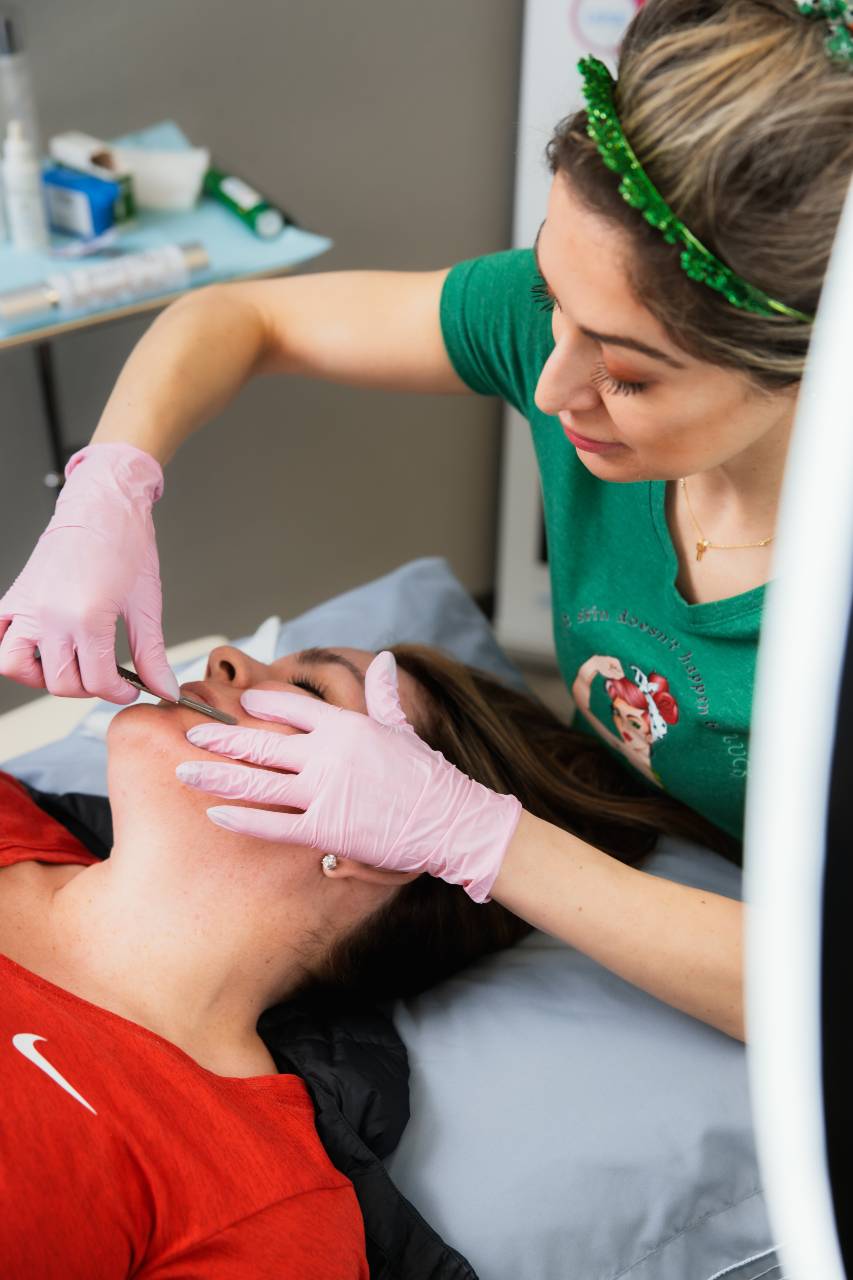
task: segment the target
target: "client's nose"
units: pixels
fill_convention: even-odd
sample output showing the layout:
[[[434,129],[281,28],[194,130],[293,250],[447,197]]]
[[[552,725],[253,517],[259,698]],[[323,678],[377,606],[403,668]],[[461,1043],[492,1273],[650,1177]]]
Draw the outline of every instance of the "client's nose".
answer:
[[[215,647],[209,654],[205,678],[214,679],[241,688],[248,688],[266,675],[267,671],[266,665],[258,662],[237,648],[227,645]]]

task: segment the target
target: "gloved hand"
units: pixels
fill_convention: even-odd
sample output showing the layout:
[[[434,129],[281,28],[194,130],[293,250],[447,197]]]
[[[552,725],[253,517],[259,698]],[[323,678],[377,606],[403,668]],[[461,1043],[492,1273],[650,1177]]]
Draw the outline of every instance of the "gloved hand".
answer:
[[[394,656],[385,650],[373,660],[364,678],[368,716],[288,692],[247,690],[240,702],[253,717],[289,723],[305,732],[289,735],[211,724],[194,726],[186,735],[194,745],[264,767],[260,770],[227,763],[193,761],[178,765],[177,776],[188,785],[228,798],[297,808],[305,812],[290,814],[246,807],[220,806],[206,811],[214,822],[229,829],[265,839],[304,845],[387,870],[425,872],[463,886],[475,902],[486,902],[523,808],[515,797],[498,794],[467,777],[417,736],[399,704]]]
[[[166,659],[161,625],[162,597],[151,507],[162,493],[163,477],[159,463],[146,452],[121,442],[89,445],[72,456],[66,468],[67,481],[58,498],[55,513],[18,578],[0,601],[0,673],[24,684],[63,696],[82,697],[96,695],[124,705],[136,700],[137,690],[117,674],[115,648],[117,615],[124,617],[137,672],[154,693],[176,701],[180,689]]]

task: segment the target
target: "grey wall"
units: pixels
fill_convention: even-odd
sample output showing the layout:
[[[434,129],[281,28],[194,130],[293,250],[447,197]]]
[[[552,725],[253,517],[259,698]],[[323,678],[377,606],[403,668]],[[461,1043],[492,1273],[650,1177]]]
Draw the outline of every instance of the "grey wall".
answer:
[[[218,165],[235,169],[292,212],[304,226],[334,238],[335,247],[313,270],[361,267],[428,269],[509,244],[522,0],[278,0],[144,0],[27,0],[26,19],[44,135],[74,127],[107,139],[165,118],[175,118],[194,143],[210,147]],[[497,496],[498,403],[471,397],[410,397],[359,391],[280,378],[250,382],[234,403],[184,448],[167,471],[166,495],[155,510],[163,577],[167,644],[215,630],[239,635],[271,611],[291,614],[419,555],[443,554],[472,593],[492,587]],[[51,500],[40,479],[48,464],[30,349],[0,351],[0,587],[5,588],[22,566],[51,512]],[[120,367],[149,322],[135,320],[56,340],[55,349],[67,443],[88,440]],[[0,680],[0,712],[27,699],[28,690]]]

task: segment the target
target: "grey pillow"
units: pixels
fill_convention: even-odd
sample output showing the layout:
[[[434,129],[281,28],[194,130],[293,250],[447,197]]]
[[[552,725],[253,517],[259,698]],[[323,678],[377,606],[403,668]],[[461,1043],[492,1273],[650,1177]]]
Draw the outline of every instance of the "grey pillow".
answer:
[[[753,1143],[744,1045],[654,999],[564,944],[537,931],[512,950],[486,959],[418,998],[397,1004],[394,1020],[410,1054],[412,1119],[387,1166],[401,1190],[446,1239],[466,1255],[484,1280],[610,1280],[758,1280],[781,1276],[772,1247]],[[740,870],[713,852],[664,838],[642,864],[645,871],[733,897],[740,897]]]

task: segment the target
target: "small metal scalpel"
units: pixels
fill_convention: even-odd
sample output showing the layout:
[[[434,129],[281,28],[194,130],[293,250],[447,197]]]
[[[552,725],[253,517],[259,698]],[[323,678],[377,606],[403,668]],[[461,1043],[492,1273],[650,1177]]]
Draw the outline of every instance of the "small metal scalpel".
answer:
[[[237,719],[229,714],[214,708],[187,695],[182,694],[178,701],[179,704],[227,724],[234,725],[238,724]],[[140,691],[148,693],[155,697],[160,696],[153,693],[135,672],[121,666],[117,665],[118,673]]]

